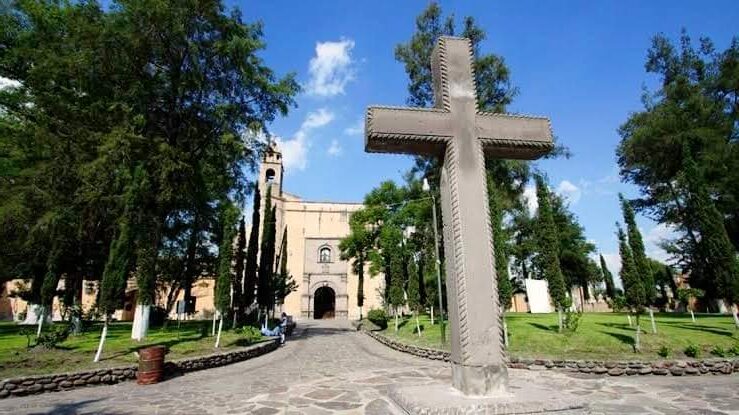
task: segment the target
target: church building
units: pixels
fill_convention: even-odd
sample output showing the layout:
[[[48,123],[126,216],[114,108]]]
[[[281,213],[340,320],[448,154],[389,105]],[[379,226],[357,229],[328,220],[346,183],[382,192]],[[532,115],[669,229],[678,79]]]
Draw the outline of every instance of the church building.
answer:
[[[274,143],[266,152],[260,168],[258,185],[261,193],[261,218],[264,218],[265,197],[269,186],[272,196],[272,203],[276,208],[276,247],[281,247],[283,235],[287,234],[287,253],[277,252],[278,256],[287,254],[287,268],[299,288],[285,299],[282,311],[297,318],[310,319],[332,318],[343,319],[359,319],[360,312],[357,302],[358,277],[352,270],[351,263],[340,258],[339,242],[350,233],[349,218],[353,212],[362,208],[362,204],[304,200],[283,190],[284,169],[282,155]],[[384,278],[381,274],[372,277],[365,271],[363,315],[370,309],[382,307],[382,297]]]

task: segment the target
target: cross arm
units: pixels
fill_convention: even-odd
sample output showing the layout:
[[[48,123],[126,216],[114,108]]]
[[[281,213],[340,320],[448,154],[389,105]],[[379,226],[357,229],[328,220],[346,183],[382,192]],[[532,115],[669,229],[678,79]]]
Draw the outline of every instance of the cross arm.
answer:
[[[365,151],[381,153],[395,153],[419,155],[438,155],[444,152],[446,141],[453,136],[450,114],[444,110],[432,109],[375,106],[368,108],[366,119],[365,138]]]
[[[489,113],[478,113],[476,117],[477,135],[481,142],[486,155],[492,157],[531,160],[536,159],[550,152],[554,147],[549,118]]]

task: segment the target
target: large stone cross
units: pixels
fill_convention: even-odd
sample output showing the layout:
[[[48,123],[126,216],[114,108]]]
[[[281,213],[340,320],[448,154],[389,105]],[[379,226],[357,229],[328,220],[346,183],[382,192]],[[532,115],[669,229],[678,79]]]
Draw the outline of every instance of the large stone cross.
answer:
[[[479,112],[477,108],[475,80],[472,65],[472,49],[469,39],[442,36],[434,49],[432,63],[435,109],[380,107],[369,107],[366,119],[366,151],[438,156],[442,158],[441,193],[447,294],[451,335],[453,386],[468,395],[493,395],[506,392],[507,373],[501,321],[502,312],[498,301],[484,155],[501,158],[535,159],[549,152],[553,146],[549,121],[545,118]]]

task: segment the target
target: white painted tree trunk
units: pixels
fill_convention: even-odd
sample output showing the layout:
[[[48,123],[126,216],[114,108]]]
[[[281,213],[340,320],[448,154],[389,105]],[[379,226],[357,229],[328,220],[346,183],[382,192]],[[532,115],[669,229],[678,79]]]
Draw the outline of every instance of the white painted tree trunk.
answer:
[[[223,324],[223,317],[221,316],[219,320],[218,331],[216,339],[215,348],[219,348],[220,346],[220,342]]]
[[[735,325],[739,330],[739,306],[738,308],[735,304],[732,309],[732,313],[734,320]]]
[[[399,328],[398,318],[398,309],[396,306],[395,313],[395,332],[398,332]]]
[[[433,304],[430,308],[430,314],[431,324],[433,327],[434,323],[434,307]]]
[[[131,338],[135,340],[140,341],[146,338],[148,332],[150,315],[151,307],[150,305],[145,305],[137,304],[134,315],[134,319],[133,324]]]
[[[560,306],[557,310],[558,314],[558,331],[561,333],[563,330],[563,323],[562,310]]]
[[[421,337],[420,323],[419,320],[418,312],[414,312],[415,316],[416,323],[418,336]]]
[[[635,339],[635,343],[634,347],[636,352],[639,352],[640,350],[640,326],[637,322],[636,328]]]
[[[503,323],[504,340],[504,344],[507,349],[509,345],[509,340],[507,324],[504,318]]]
[[[100,340],[98,348],[94,358],[94,362],[99,362],[105,341],[107,336],[108,326],[108,316],[106,316],[104,321],[104,325],[102,331]]]
[[[25,325],[37,325],[38,323],[39,317],[43,310],[42,310],[40,305],[29,303],[26,308],[26,315],[23,321],[18,324]]]
[[[633,327],[632,319],[631,318],[630,314],[627,314],[627,316],[629,327]]]
[[[36,337],[38,339],[42,331],[43,325],[45,318],[44,308],[42,307],[41,306],[40,311],[38,318],[38,321]]]
[[[211,332],[211,336],[215,336],[216,332],[216,323],[218,315],[218,311],[214,311],[213,315],[212,328]]]
[[[691,316],[692,322],[695,323],[696,321],[694,313],[692,309],[689,310]]]
[[[656,323],[655,322],[653,310],[650,306],[648,309],[651,323],[652,333],[655,334],[657,333]]]

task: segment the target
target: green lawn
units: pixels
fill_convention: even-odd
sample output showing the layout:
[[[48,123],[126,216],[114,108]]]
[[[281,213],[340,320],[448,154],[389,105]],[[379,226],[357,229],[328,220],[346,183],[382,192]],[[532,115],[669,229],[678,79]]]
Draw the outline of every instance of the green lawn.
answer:
[[[179,329],[176,322],[171,322],[167,328],[150,329],[147,339],[141,342],[130,339],[131,323],[113,323],[110,327],[100,363],[92,362],[99,340],[101,325],[96,325],[82,335],[72,336],[52,350],[26,349],[27,337],[19,332],[22,328],[11,322],[0,322],[0,379],[25,375],[61,372],[126,365],[137,362],[134,352],[145,345],[167,345],[170,351],[165,359],[170,360],[184,357],[209,354],[214,352],[215,337],[211,337],[211,321],[191,321],[182,323]],[[248,345],[247,338],[233,331],[223,331],[221,341],[221,351]],[[32,331],[32,343],[35,336],[35,327],[29,327]]]
[[[692,323],[689,315],[661,313],[655,315],[658,334],[652,334],[648,315],[642,317],[641,353],[633,353],[634,328],[629,327],[626,315],[622,313],[589,313],[582,316],[578,330],[571,334],[558,334],[557,329],[557,314],[508,313],[506,317],[509,333],[509,351],[511,356],[526,358],[620,360],[656,360],[662,358],[656,353],[664,346],[670,349],[670,358],[686,358],[683,352],[688,345],[697,345],[701,350],[699,357],[712,357],[711,352],[717,345],[728,351],[733,347],[739,349],[739,335],[730,316],[706,315],[696,315],[697,323]],[[389,337],[420,346],[448,350],[448,344],[440,345],[440,328],[438,322],[432,326],[427,316],[421,316],[422,336],[416,335],[415,320],[408,318],[402,320],[399,332],[395,334],[393,318],[389,319],[387,329],[381,332]],[[447,326],[447,340],[450,330]]]

